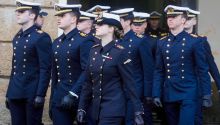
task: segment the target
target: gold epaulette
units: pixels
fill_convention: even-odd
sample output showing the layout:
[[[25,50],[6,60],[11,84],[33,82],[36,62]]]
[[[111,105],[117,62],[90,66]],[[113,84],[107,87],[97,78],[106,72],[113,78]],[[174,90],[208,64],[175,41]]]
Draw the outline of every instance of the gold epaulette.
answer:
[[[120,45],[116,45],[116,47],[120,49],[124,49],[124,47]]]
[[[161,33],[160,36],[163,37],[168,35],[168,33]]]
[[[80,33],[80,36],[85,37],[87,36],[87,34],[82,32],[78,32]]]

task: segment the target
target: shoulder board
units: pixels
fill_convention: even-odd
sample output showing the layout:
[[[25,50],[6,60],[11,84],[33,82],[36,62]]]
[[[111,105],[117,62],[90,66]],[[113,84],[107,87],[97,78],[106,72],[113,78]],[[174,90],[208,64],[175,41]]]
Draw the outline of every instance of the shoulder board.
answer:
[[[41,30],[37,30],[38,33],[42,34],[44,32]]]
[[[120,45],[116,45],[116,47],[120,49],[124,49],[124,47]]]
[[[100,44],[96,44],[91,47],[94,48],[98,46],[100,46]]]
[[[194,34],[189,34],[194,37],[198,37],[198,35]]]
[[[155,35],[149,35],[152,37],[157,38],[157,36]]]
[[[162,40],[166,38],[168,36],[165,36],[161,38],[159,39]]]
[[[145,36],[140,34],[135,33],[136,36],[140,38],[143,38]]]
[[[85,37],[87,36],[87,34],[82,32],[80,32],[80,36]]]
[[[160,35],[161,37],[166,36],[169,34],[167,33],[161,33]]]

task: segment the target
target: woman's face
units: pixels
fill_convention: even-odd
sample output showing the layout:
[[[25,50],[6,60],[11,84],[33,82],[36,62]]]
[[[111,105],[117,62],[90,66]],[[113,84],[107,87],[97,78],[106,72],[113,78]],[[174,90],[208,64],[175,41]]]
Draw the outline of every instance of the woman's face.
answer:
[[[101,24],[103,25],[96,25],[95,29],[96,27],[96,35],[99,37],[105,36],[106,35],[110,33],[110,31],[111,33],[113,28],[106,24]]]

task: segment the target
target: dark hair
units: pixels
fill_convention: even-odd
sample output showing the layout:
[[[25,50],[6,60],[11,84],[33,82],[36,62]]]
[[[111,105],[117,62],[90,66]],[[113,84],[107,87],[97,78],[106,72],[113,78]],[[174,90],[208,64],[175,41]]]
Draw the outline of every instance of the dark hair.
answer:
[[[118,28],[114,26],[113,25],[114,31],[114,39],[121,39],[124,35],[123,30],[121,30]]]
[[[33,9],[29,10],[30,13],[35,15],[34,20],[35,22],[37,19],[39,14],[39,10],[35,9]]]
[[[76,16],[77,20],[76,19],[76,23],[78,23],[80,16],[80,12],[78,11],[73,11],[70,13],[74,16]]]
[[[187,20],[188,19],[188,15],[185,11],[181,16],[181,17],[186,19]]]

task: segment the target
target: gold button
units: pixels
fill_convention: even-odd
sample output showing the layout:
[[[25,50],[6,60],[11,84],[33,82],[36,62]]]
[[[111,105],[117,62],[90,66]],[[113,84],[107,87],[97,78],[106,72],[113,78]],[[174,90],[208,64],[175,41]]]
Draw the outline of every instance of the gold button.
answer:
[[[97,53],[98,52],[95,52],[95,56]]]
[[[101,69],[104,67],[100,66],[100,70]]]
[[[14,50],[16,50],[16,47],[14,47]]]
[[[96,96],[92,95],[93,98]]]
[[[56,73],[59,75],[60,75],[60,72]]]
[[[70,72],[69,75],[72,75]]]
[[[182,51],[183,52],[184,52],[183,48]]]
[[[70,61],[69,57],[67,60],[68,61]]]
[[[14,60],[14,64],[16,61],[17,60]]]
[[[95,58],[93,58],[93,61],[95,61]]]
[[[25,62],[28,60],[24,59],[24,63]]]
[[[30,35],[29,33],[28,37],[32,36]]]
[[[170,66],[169,62],[167,65],[168,66]]]
[[[60,82],[60,79],[58,79],[58,82]]]
[[[100,85],[102,82],[103,81],[100,81]]]
[[[102,76],[102,74],[99,75]]]
[[[183,79],[186,77],[182,76],[182,80]]]
[[[99,96],[100,100],[102,97],[103,96]]]
[[[172,77],[169,76],[166,78],[170,79]]]
[[[60,42],[63,40],[59,39],[59,43]]]
[[[184,41],[187,39],[183,38],[183,42]]]
[[[167,71],[168,72],[170,72],[169,68]]]
[[[69,80],[69,82],[72,82],[72,80]]]
[[[184,72],[184,70],[180,70],[183,72]]]
[[[55,55],[56,54],[59,52],[55,51]]]
[[[15,56],[17,54],[14,53],[13,55]]]
[[[180,57],[183,59],[184,59],[184,56]]]
[[[18,44],[18,41],[14,42],[17,44]]]
[[[25,72],[22,73],[25,74]]]
[[[24,52],[24,55],[26,55],[26,52]]]
[[[167,47],[170,47],[170,44],[167,44]]]
[[[28,47],[24,46],[25,49]]]
[[[132,42],[132,39],[128,40],[131,42]]]
[[[25,41],[28,42],[28,40]]]
[[[68,54],[71,52],[67,51],[67,55]]]
[[[68,67],[69,68],[71,68],[70,64]]]
[[[16,73],[17,72],[13,72],[14,76]]]
[[[59,45],[57,45],[57,48],[59,48]]]
[[[16,66],[13,67],[16,68]]]
[[[74,38],[72,38],[71,41],[74,41]]]
[[[169,50],[166,50],[166,53],[169,53]]]
[[[171,57],[166,57],[167,60],[171,59],[169,58]]]
[[[56,63],[58,60],[59,59],[55,59]]]
[[[131,45],[128,46],[131,48]]]
[[[101,87],[100,90],[101,91],[102,91]]]
[[[27,67],[25,66],[27,65],[23,65],[23,68]]]
[[[56,67],[59,68],[59,66]]]
[[[180,64],[183,66],[184,66],[184,63]]]
[[[172,39],[168,39],[169,43],[171,40]]]
[[[69,44],[69,47],[71,47],[71,44]]]
[[[105,60],[106,59],[103,59],[103,63]]]

